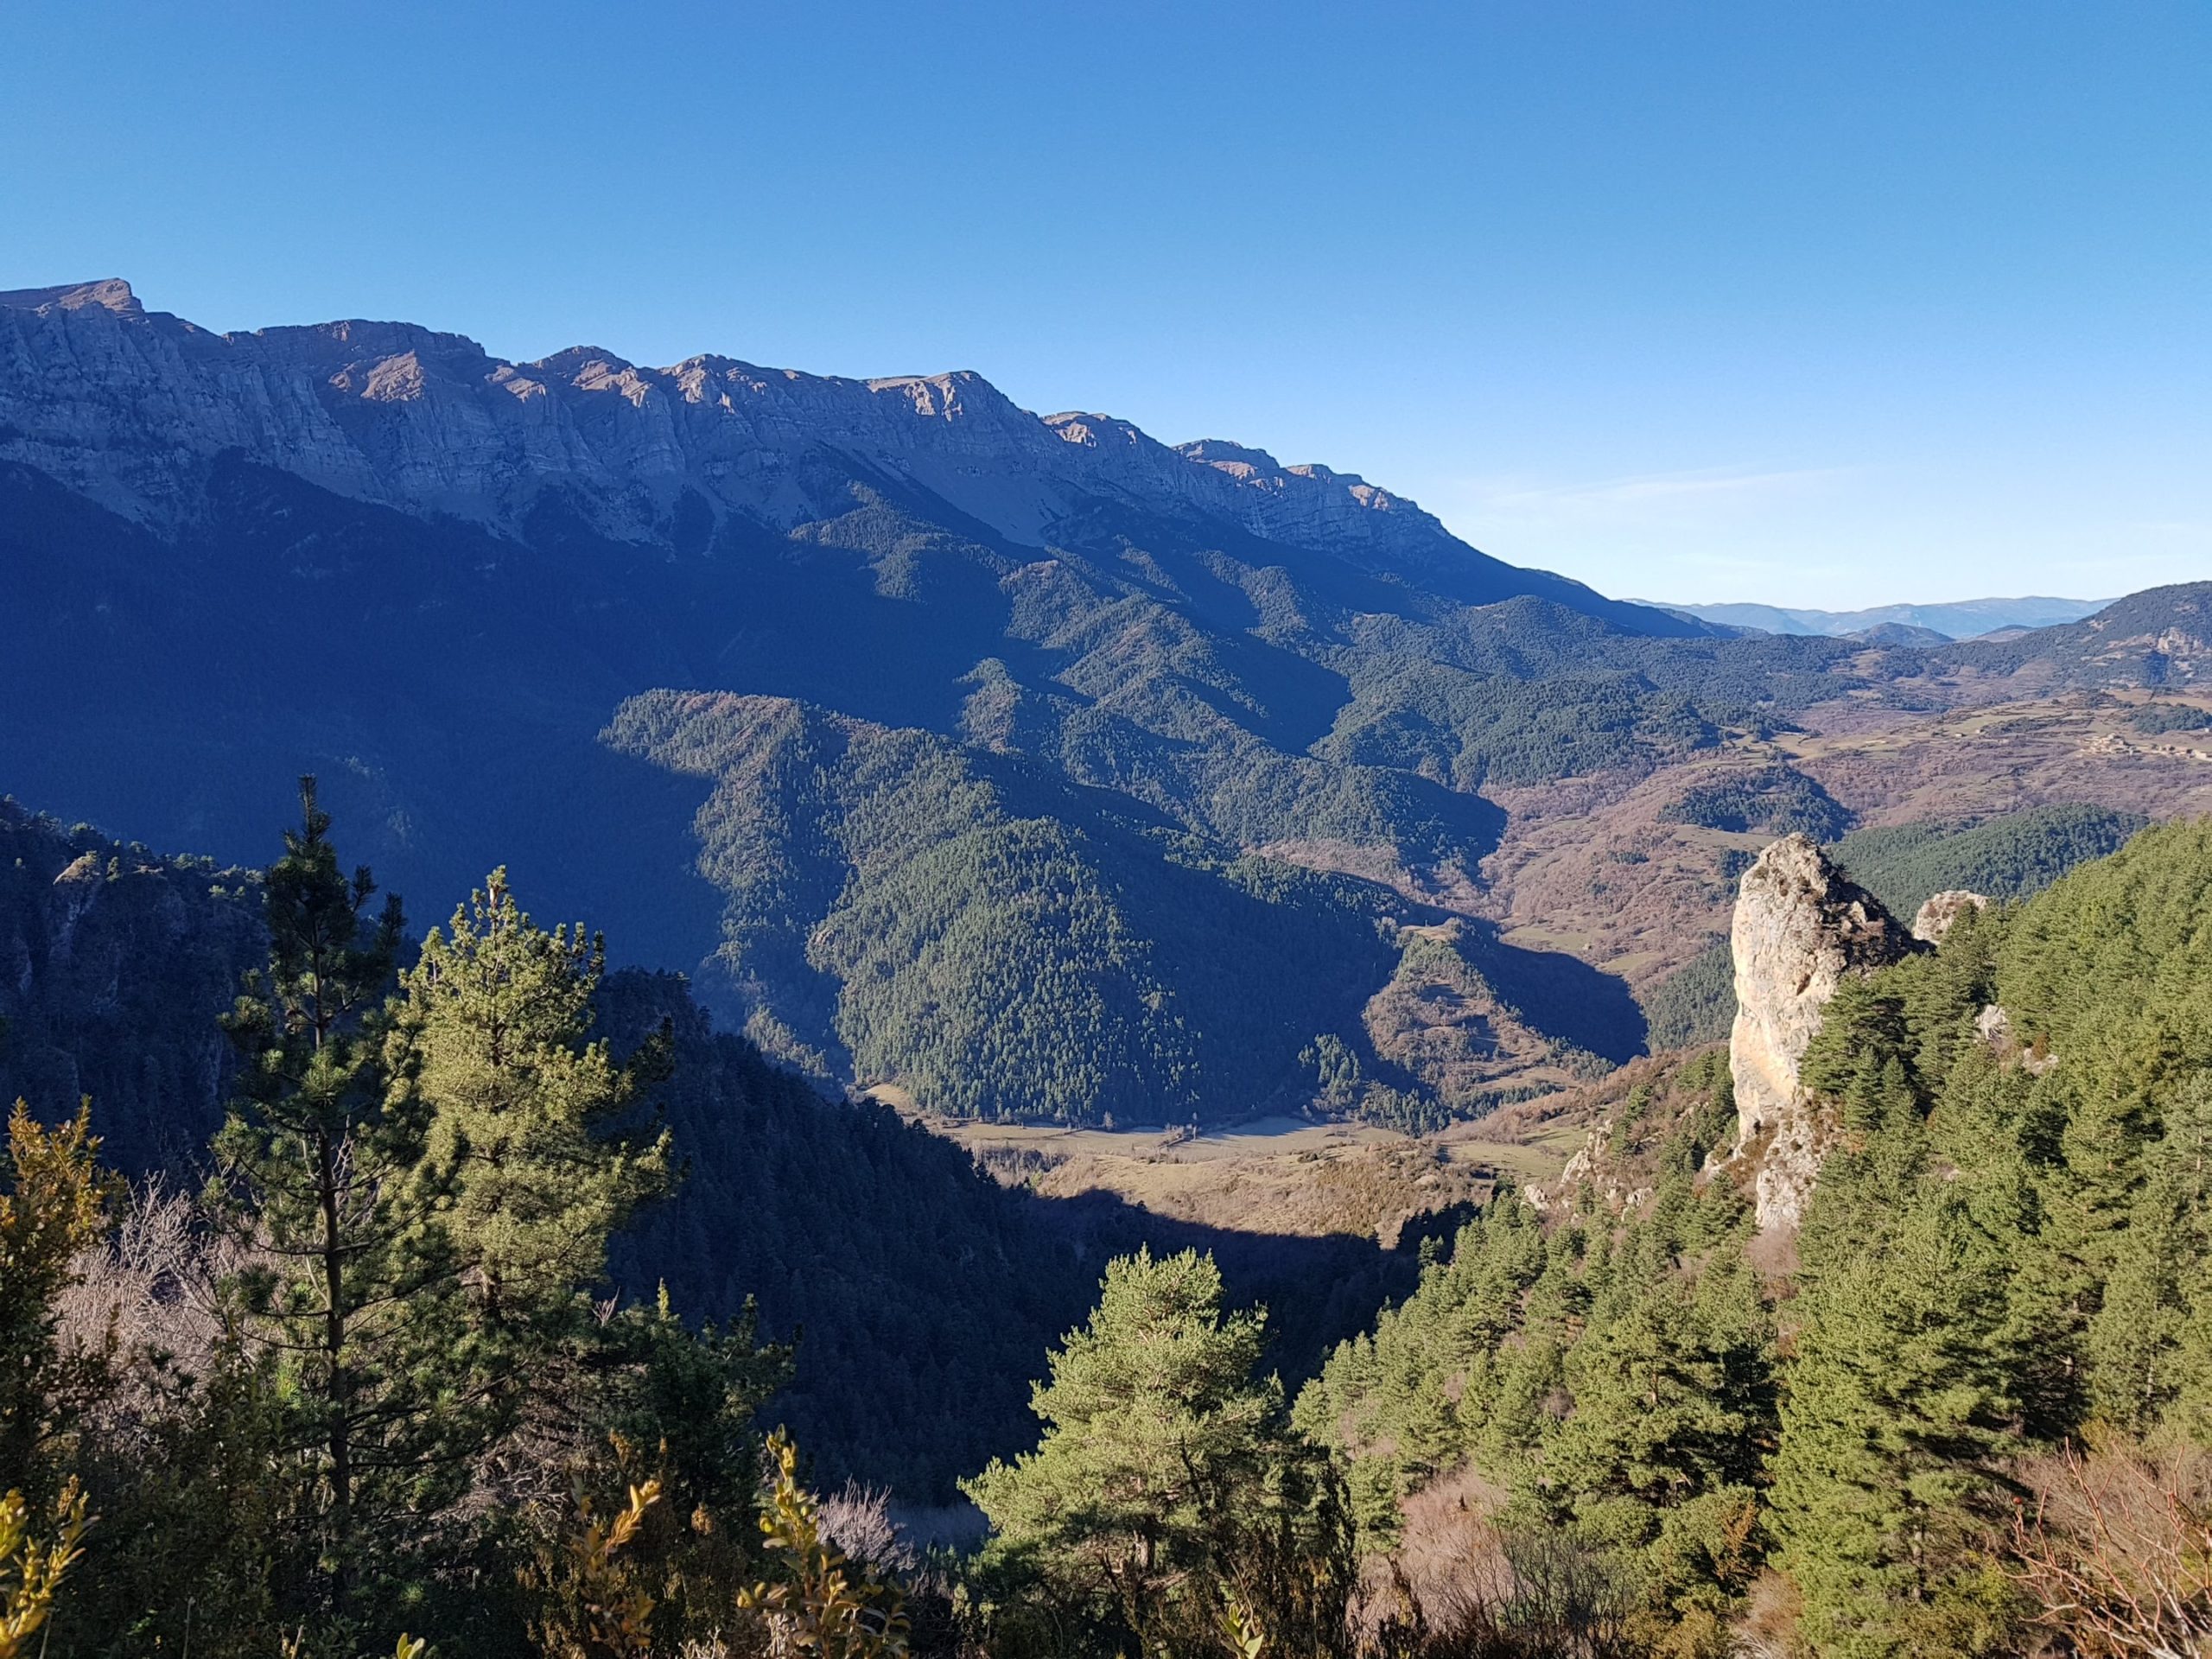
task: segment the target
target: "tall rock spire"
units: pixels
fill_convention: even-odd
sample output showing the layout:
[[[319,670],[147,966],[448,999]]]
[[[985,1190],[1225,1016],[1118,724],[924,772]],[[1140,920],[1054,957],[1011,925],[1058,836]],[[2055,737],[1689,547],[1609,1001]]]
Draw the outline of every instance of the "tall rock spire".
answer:
[[[1795,1229],[1801,1218],[1825,1147],[1821,1125],[1799,1079],[1800,1062],[1821,1024],[1822,1011],[1846,976],[1866,974],[1923,949],[1873,896],[1851,881],[1809,837],[1800,834],[1770,843],[1743,877],[1731,929],[1738,1009],[1731,1036],[1730,1059],[1738,1117],[1738,1154],[1757,1157],[1756,1210],[1762,1228]]]

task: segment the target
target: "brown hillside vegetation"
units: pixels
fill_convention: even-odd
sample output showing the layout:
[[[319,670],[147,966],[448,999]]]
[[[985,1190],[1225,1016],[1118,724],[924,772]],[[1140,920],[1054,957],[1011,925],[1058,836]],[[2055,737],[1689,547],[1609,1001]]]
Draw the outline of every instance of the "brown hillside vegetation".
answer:
[[[2145,734],[2132,721],[2150,694],[2070,690],[2037,696],[2014,677],[1994,681],[1955,677],[1938,682],[1900,682],[1878,695],[1818,702],[1795,717],[1803,729],[1763,741],[1738,735],[1720,750],[1662,768],[1487,791],[1509,814],[1503,842],[1483,866],[1489,887],[1480,908],[1501,924],[1510,942],[1570,951],[1643,988],[1681,965],[1725,930],[1738,867],[1773,836],[1765,831],[1732,832],[1666,821],[1665,811],[1696,784],[1784,763],[1813,779],[1866,827],[1987,815],[2082,801],[2162,819],[2212,811],[2212,730]],[[2212,709],[2212,695],[2162,693],[2160,702]],[[1941,699],[1947,705],[1928,711],[1899,705]]]

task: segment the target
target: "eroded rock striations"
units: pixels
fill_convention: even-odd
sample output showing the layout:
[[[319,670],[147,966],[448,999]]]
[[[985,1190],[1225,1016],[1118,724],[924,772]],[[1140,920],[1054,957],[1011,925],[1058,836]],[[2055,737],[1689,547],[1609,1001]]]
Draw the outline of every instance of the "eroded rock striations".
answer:
[[[1743,876],[1731,931],[1738,1009],[1731,1037],[1730,1058],[1738,1116],[1738,1154],[1757,1158],[1757,1216],[1762,1228],[1794,1229],[1801,1219],[1824,1148],[1820,1123],[1799,1080],[1799,1065],[1821,1022],[1822,1010],[1847,976],[1866,974],[1923,948],[1872,897],[1843,874],[1808,836],[1796,834],[1770,844]]]
[[[1171,447],[1109,416],[1031,414],[973,372],[866,379],[817,376],[705,354],[655,369],[588,346],[519,364],[494,357],[472,339],[409,323],[351,321],[220,334],[143,307],[124,281],[0,292],[0,459],[22,461],[157,531],[191,518],[199,478],[211,457],[233,453],[345,496],[420,514],[448,515],[521,536],[541,505],[579,515],[594,532],[617,543],[703,546],[732,518],[781,531],[851,510],[855,480],[885,492],[925,489],[1012,544],[1040,548],[1103,504],[1222,524],[1281,544],[1334,554],[1379,575],[1421,577],[1472,603],[1527,592],[1645,631],[1672,632],[1660,613],[1608,601],[1571,579],[1508,567],[1471,549],[1418,505],[1357,477],[1212,439]]]

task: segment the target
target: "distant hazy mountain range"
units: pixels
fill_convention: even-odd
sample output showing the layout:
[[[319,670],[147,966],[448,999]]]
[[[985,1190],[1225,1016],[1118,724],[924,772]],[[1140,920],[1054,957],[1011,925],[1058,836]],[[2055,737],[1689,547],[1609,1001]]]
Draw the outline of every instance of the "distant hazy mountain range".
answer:
[[[2113,601],[2027,596],[2016,598],[1988,598],[1936,604],[1895,604],[1847,612],[1781,607],[1753,603],[1683,604],[1637,601],[1688,619],[1779,634],[1853,638],[1880,628],[1877,644],[1930,643],[1976,638],[2006,629],[2045,627],[2078,621],[2110,604]]]

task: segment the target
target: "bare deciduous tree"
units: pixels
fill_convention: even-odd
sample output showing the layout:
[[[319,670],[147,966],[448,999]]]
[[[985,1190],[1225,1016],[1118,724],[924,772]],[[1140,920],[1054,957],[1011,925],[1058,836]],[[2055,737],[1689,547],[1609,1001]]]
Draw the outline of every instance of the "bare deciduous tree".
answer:
[[[118,1356],[151,1360],[192,1375],[205,1375],[222,1333],[216,1287],[241,1264],[236,1241],[210,1227],[200,1207],[186,1194],[172,1190],[157,1175],[130,1192],[108,1238],[79,1254],[73,1283],[58,1299],[61,1341],[87,1353],[110,1346]],[[122,1386],[105,1402],[105,1409],[128,1417],[149,1404],[143,1396],[152,1374],[145,1365],[122,1367]]]
[[[849,1480],[842,1491],[818,1500],[818,1522],[823,1537],[845,1556],[891,1574],[909,1573],[917,1566],[919,1557],[889,1511],[889,1490]]]
[[[2212,1651],[2212,1454],[2195,1447],[2158,1451],[2110,1444],[2085,1452],[2071,1446],[2025,1471],[2033,1498],[2016,1513],[2012,1541],[2017,1576],[2040,1605],[2042,1622],[2061,1632],[2084,1659],[2202,1659]]]

